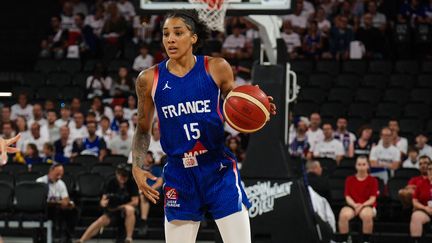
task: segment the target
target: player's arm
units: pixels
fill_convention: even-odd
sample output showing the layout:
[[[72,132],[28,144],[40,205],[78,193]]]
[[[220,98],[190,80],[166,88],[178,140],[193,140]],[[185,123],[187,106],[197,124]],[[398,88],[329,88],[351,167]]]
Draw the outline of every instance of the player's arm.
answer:
[[[136,91],[138,99],[137,116],[138,114],[138,123],[133,137],[132,148],[132,162],[133,166],[132,170],[133,176],[137,184],[138,188],[143,194],[147,198],[154,203],[159,199],[159,192],[150,187],[146,182],[147,178],[155,180],[157,179],[150,172],[143,170],[144,161],[150,144],[150,140],[151,136],[150,133],[154,110],[154,104],[151,95],[151,93],[155,67],[151,67],[140,74],[137,79],[136,84]]]

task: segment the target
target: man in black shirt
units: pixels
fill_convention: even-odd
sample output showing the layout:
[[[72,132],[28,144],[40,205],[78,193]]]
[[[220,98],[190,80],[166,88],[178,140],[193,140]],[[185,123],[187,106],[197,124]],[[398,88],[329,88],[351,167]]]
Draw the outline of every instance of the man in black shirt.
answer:
[[[319,161],[315,160],[316,161],[308,161],[306,164],[307,175],[309,184],[319,195],[325,198],[330,201],[330,190],[328,178],[324,175],[322,174],[323,170]]]
[[[137,207],[139,202],[138,195],[138,190],[136,185],[133,180],[130,180],[130,170],[124,164],[120,164],[116,170],[116,178],[108,182],[105,188],[105,191],[99,204],[104,208],[104,214],[101,216],[94,222],[88,228],[77,243],[81,243],[92,238],[92,237],[98,233],[101,228],[106,226],[113,222],[117,221],[122,217],[124,217],[126,233],[125,243],[132,243],[132,236],[135,224],[135,207]]]

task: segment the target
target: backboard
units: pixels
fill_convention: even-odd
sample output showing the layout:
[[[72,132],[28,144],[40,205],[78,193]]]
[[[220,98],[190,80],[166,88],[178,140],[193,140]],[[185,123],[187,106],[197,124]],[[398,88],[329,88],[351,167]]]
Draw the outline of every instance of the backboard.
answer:
[[[225,0],[228,1],[227,15],[282,15],[289,14],[294,7],[295,0]],[[140,5],[140,9],[143,13],[156,14],[165,14],[168,10],[177,9],[195,9],[204,8],[208,6],[204,4],[195,3],[191,3],[186,0],[181,1],[169,0],[141,0]]]

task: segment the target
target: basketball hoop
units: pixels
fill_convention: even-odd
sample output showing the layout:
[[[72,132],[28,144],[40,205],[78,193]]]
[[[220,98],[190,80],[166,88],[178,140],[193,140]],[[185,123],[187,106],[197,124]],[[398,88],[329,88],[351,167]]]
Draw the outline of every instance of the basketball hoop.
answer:
[[[224,21],[228,5],[227,0],[189,0],[190,3],[194,3],[203,4],[202,8],[197,8],[196,10],[200,19],[201,20],[206,23],[207,26],[210,30],[223,32],[225,31],[224,26]]]

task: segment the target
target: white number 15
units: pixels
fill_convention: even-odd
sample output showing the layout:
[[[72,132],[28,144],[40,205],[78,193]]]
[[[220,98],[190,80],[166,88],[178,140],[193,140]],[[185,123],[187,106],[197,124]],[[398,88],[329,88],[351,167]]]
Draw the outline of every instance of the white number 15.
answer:
[[[193,139],[197,140],[196,139],[200,138],[200,130],[198,128],[199,123],[191,123],[189,124],[184,124],[183,128],[184,128],[186,135],[188,140],[191,140],[191,135]]]

